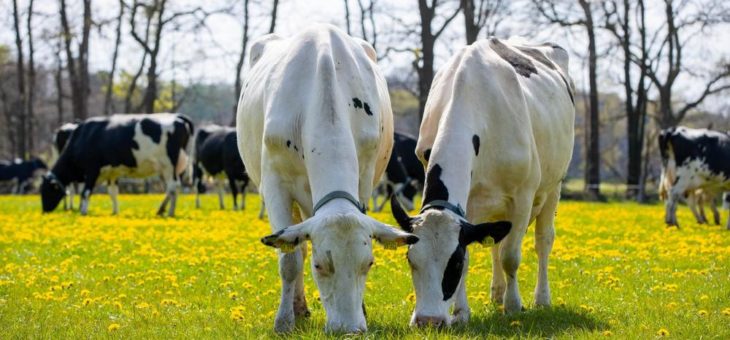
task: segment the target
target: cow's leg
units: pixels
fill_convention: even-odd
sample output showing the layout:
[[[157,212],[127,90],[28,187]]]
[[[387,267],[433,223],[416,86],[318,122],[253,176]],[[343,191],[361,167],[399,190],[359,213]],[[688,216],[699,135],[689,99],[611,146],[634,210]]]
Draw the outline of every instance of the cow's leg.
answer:
[[[521,311],[522,306],[517,277],[517,271],[521,262],[521,253],[522,241],[529,222],[530,214],[530,209],[532,206],[532,200],[518,197],[513,201],[512,212],[510,220],[513,226],[510,232],[501,243],[500,248],[500,257],[502,268],[506,277],[506,288],[504,294],[504,311],[509,314]]]
[[[295,292],[298,278],[302,275],[304,259],[303,254],[302,247],[298,246],[293,252],[285,253],[278,251],[279,274],[282,282],[282,287],[279,307],[276,315],[274,328],[276,332],[288,332],[293,330],[295,318],[294,305]],[[288,191],[281,187],[279,179],[274,175],[267,175],[263,179],[261,188],[267,203],[269,218],[272,230],[275,233],[293,224],[292,211],[292,199]]]
[[[455,294],[455,298],[456,297],[454,306],[452,319],[452,323],[467,323],[470,317],[470,306],[469,308],[466,292],[466,283],[468,271],[469,258],[468,249],[465,254],[464,267],[464,274],[462,284],[458,288]]]
[[[225,192],[224,183],[218,179],[216,179],[216,184],[218,191],[219,207],[222,211],[223,210],[225,209],[224,200]]]
[[[112,202],[112,214],[116,216],[119,212],[118,201],[118,196],[119,190],[116,181],[110,181],[108,187],[108,192],[111,198]]]
[[[718,195],[714,195],[709,201],[710,205],[710,209],[712,210],[714,223],[719,226],[721,217],[719,212],[717,206]]]
[[[548,261],[554,241],[555,235],[555,230],[554,221],[560,194],[560,186],[558,186],[553,193],[549,194],[539,214],[536,218],[535,229],[535,248],[538,258],[538,274],[534,297],[535,304],[539,306],[549,306],[551,303],[551,297],[548,278]]]
[[[74,208],[74,196],[77,191],[77,184],[75,183],[70,183],[68,189],[69,209],[69,210],[73,210]]]
[[[245,178],[241,187],[240,193],[241,193],[241,202],[240,206],[241,210],[245,210],[246,204],[246,190],[250,180],[249,178]]]
[[[236,185],[235,179],[231,176],[227,176],[229,187],[230,188],[233,199],[233,208],[234,210],[238,210],[238,202],[237,198],[238,194],[238,189]]]
[[[163,200],[158,209],[157,214],[159,216],[164,216],[164,213],[167,208],[167,206],[171,199],[169,192],[169,190],[166,190],[166,194]],[[163,176],[162,180],[166,182],[167,184],[167,182]]]
[[[687,205],[695,218],[698,224],[703,224],[703,219],[698,209],[698,205],[699,195],[696,195],[698,194],[692,192],[688,192],[686,195],[686,201]]]
[[[81,215],[87,215],[90,201],[90,197],[93,191],[95,185],[98,178],[98,172],[92,172],[85,175],[85,179],[84,186],[81,193],[80,212]]]
[[[260,194],[260,200],[261,204],[260,211],[258,217],[260,220],[263,219],[266,212],[266,206],[264,198],[264,196]]]
[[[195,199],[195,205],[196,209],[200,209],[201,207],[201,203],[200,196],[201,192],[200,187],[202,183],[201,182],[202,178],[195,177],[193,181],[193,186],[195,189],[196,194]]]
[[[178,176],[174,176],[172,180],[166,183],[167,194],[170,198],[170,204],[168,212],[168,217],[174,217],[176,207],[177,195],[177,190],[180,184]]]
[[[669,190],[667,199],[665,203],[665,221],[668,227],[673,226],[680,227],[677,220],[676,213],[677,207],[677,203],[680,198],[687,190],[687,186],[682,177]]]
[[[504,294],[506,287],[506,282],[503,269],[502,271],[500,256],[499,244],[492,246],[491,252],[492,254],[492,273],[493,271],[491,286],[491,299],[494,303],[501,304],[503,303]]]

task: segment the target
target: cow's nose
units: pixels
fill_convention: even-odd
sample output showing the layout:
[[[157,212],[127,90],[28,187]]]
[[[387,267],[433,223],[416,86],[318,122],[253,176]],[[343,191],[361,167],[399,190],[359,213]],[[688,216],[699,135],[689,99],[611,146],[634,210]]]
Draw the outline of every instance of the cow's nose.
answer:
[[[416,326],[421,327],[429,326],[436,327],[441,327],[446,326],[446,320],[444,317],[436,316],[428,316],[416,315],[415,322]]]

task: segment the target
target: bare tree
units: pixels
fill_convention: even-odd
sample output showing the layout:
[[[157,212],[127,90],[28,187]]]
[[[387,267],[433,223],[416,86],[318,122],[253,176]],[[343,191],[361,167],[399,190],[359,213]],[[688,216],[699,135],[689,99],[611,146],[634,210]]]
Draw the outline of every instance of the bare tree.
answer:
[[[64,120],[63,115],[64,111],[64,107],[63,72],[64,67],[62,59],[62,54],[63,46],[61,39],[58,39],[57,47],[55,53],[56,64],[56,68],[54,76],[54,81],[56,88],[56,96],[57,124],[59,126],[63,124]]]
[[[636,55],[642,65],[647,60],[647,43],[645,19],[645,9],[643,0],[636,1],[636,5],[632,6],[633,1],[625,0],[605,0],[603,4],[605,24],[604,28],[612,34],[620,48],[623,71],[622,83],[625,97],[625,113],[627,120],[627,137],[628,151],[627,174],[627,197],[643,200],[644,196],[644,187],[642,179],[642,166],[649,85],[645,68],[639,68],[638,76],[631,77],[635,70],[631,55]],[[633,34],[632,21],[636,22],[638,34]],[[632,18],[632,12],[636,14],[636,18]]]
[[[730,11],[722,1],[693,2],[685,1],[663,0],[664,6],[664,13],[666,24],[650,35],[657,38],[658,45],[652,46],[654,51],[651,57],[642,60],[638,57],[633,58],[635,62],[639,64],[658,91],[659,124],[663,128],[675,126],[681,122],[690,111],[696,108],[708,97],[726,90],[730,89],[730,84],[726,80],[730,75],[730,62],[726,61],[719,62],[716,71],[705,82],[701,93],[693,99],[686,102],[678,108],[675,107],[675,87],[681,73],[688,73],[685,63],[685,47],[696,35],[691,31],[699,32],[711,26],[724,21],[728,21],[728,15]],[[680,12],[687,13],[690,4],[700,8],[700,12],[689,15],[680,16]]]
[[[35,120],[34,109],[35,101],[36,79],[35,54],[33,36],[33,28],[32,24],[34,1],[30,0],[28,5],[27,22],[28,48],[29,52],[28,59],[28,83],[27,108],[26,112],[27,116],[26,123],[27,125],[26,130],[28,138],[27,139],[27,148],[30,153],[34,153],[34,127],[36,123]]]
[[[434,76],[434,65],[435,55],[434,51],[435,43],[447,27],[460,11],[460,6],[446,17],[440,27],[434,31],[434,20],[437,16],[437,12],[439,5],[439,0],[419,0],[420,28],[421,52],[419,56],[419,60],[415,60],[413,64],[417,72],[419,80],[418,84],[419,114],[419,120],[422,120],[426,102]]]
[[[116,72],[118,55],[119,49],[121,42],[123,18],[126,5],[125,6],[124,0],[119,0],[119,13],[117,19],[116,33],[114,50],[112,56],[112,63],[110,72],[107,80],[105,97],[104,102],[104,115],[111,115],[113,108],[112,98],[114,82],[114,77]]]
[[[26,158],[27,147],[26,143],[27,139],[26,105],[27,98],[26,95],[25,72],[25,67],[23,53],[23,47],[20,28],[20,17],[17,0],[13,0],[13,14],[15,34],[15,41],[17,52],[16,71],[18,95],[18,99],[15,101],[14,110],[18,125],[16,128],[18,133],[17,140],[17,146],[16,155],[24,159]]]
[[[348,35],[351,35],[351,31],[350,29],[351,25],[350,18],[349,1],[347,0],[343,0],[345,12],[345,17],[346,31]]]
[[[271,13],[270,22],[270,27],[268,32],[270,33],[274,33],[276,24],[279,0],[273,0],[273,5]]]
[[[234,98],[237,102],[242,90],[242,71],[245,61],[245,57],[247,53],[249,28],[249,0],[244,0],[243,5],[243,25],[241,45],[241,49],[236,67],[236,72],[234,86]],[[235,125],[236,115],[236,108],[237,104],[234,104],[231,125]]]
[[[461,8],[464,16],[466,40],[468,46],[477,40],[480,32],[484,29],[487,37],[495,34],[498,28],[508,13],[510,2],[503,0],[461,0]]]
[[[73,115],[77,119],[85,120],[88,116],[88,98],[90,90],[89,85],[88,59],[90,30],[92,22],[91,13],[91,0],[83,0],[83,18],[81,34],[81,38],[78,48],[78,56],[74,56],[72,50],[72,40],[74,35],[71,30],[68,18],[66,0],[60,0],[59,10],[61,19],[62,33],[66,55],[66,61],[71,86]]]
[[[588,41],[589,117],[586,121],[588,135],[586,149],[585,184],[585,191],[595,199],[601,197],[600,190],[600,131],[599,126],[600,120],[598,106],[597,63],[598,51],[597,53],[596,28],[591,0],[576,0],[576,3],[570,2],[562,2],[558,4],[549,0],[532,0],[539,14],[551,24],[556,24],[563,27],[581,27],[585,30]],[[573,7],[578,4],[578,8]]]

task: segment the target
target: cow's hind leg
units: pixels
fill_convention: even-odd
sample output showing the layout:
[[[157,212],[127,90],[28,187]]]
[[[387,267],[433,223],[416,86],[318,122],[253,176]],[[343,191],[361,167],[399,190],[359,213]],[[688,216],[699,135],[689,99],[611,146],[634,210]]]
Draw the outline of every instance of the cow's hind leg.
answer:
[[[718,209],[717,206],[718,195],[715,195],[715,196],[711,198],[709,202],[713,215],[714,224],[719,226],[721,222],[721,217]]]
[[[233,200],[233,208],[234,210],[238,210],[238,188],[237,188],[235,179],[231,176],[227,175],[228,182],[231,192]]]
[[[536,218],[535,237],[535,248],[538,258],[538,273],[537,282],[534,295],[535,304],[539,306],[549,306],[551,303],[551,296],[548,278],[548,260],[553,246],[555,235],[555,229],[554,222],[560,195],[560,185],[555,190],[555,191],[549,194],[539,214]]]
[[[87,215],[89,207],[90,197],[93,191],[96,182],[99,174],[95,172],[85,174],[85,179],[84,186],[81,193],[80,212],[81,215]]]
[[[282,287],[279,307],[276,315],[274,327],[276,332],[287,332],[292,331],[295,325],[295,319],[294,302],[298,277],[302,275],[304,259],[302,247],[298,245],[293,252],[285,253],[278,251],[279,274],[282,282]],[[293,224],[292,213],[292,199],[288,191],[281,187],[280,182],[275,175],[268,175],[263,178],[262,189],[265,198],[272,230],[275,233]]]
[[[225,192],[224,184],[221,180],[217,179],[216,180],[216,185],[218,190],[219,208],[222,210],[226,209],[225,208],[224,200]]]

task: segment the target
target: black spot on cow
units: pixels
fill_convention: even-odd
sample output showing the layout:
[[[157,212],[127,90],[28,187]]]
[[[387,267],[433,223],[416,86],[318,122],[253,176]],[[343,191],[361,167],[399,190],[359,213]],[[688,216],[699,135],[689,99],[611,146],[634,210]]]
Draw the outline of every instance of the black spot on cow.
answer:
[[[152,139],[154,143],[159,143],[161,139],[162,129],[160,125],[150,119],[142,119],[140,122],[142,133],[148,136]]]
[[[286,145],[287,147],[291,147],[291,141],[289,140],[287,140]]]
[[[530,59],[521,54],[516,52],[496,38],[492,38],[490,41],[490,46],[499,56],[510,64],[515,70],[519,74],[525,77],[529,78],[531,74],[536,74],[538,73],[536,68]]]
[[[424,191],[424,199],[423,204],[426,205],[426,204],[436,200],[441,200],[448,201],[449,196],[448,189],[440,178],[442,173],[442,169],[439,164],[435,164],[428,172],[426,175],[426,183]]]
[[[363,108],[363,104],[361,100],[355,97],[356,98],[352,98],[353,102],[354,108]]]
[[[475,155],[478,156],[480,147],[480,140],[479,136],[475,134],[476,135],[473,135],[472,140],[473,148],[474,146]]]
[[[425,149],[424,155],[424,159],[428,162],[430,158],[431,152],[432,150],[431,149],[427,149],[426,151]]]
[[[442,278],[442,284],[443,300],[445,301],[449,299],[453,296],[462,276],[463,269],[465,258],[465,247],[459,243],[449,259]]]
[[[543,64],[552,70],[556,70],[555,64],[550,60],[539,50],[534,48],[528,47],[517,47],[518,50],[534,59]]]
[[[373,115],[372,111],[371,111],[369,106],[368,103],[364,103],[364,109],[367,115],[371,116]]]

